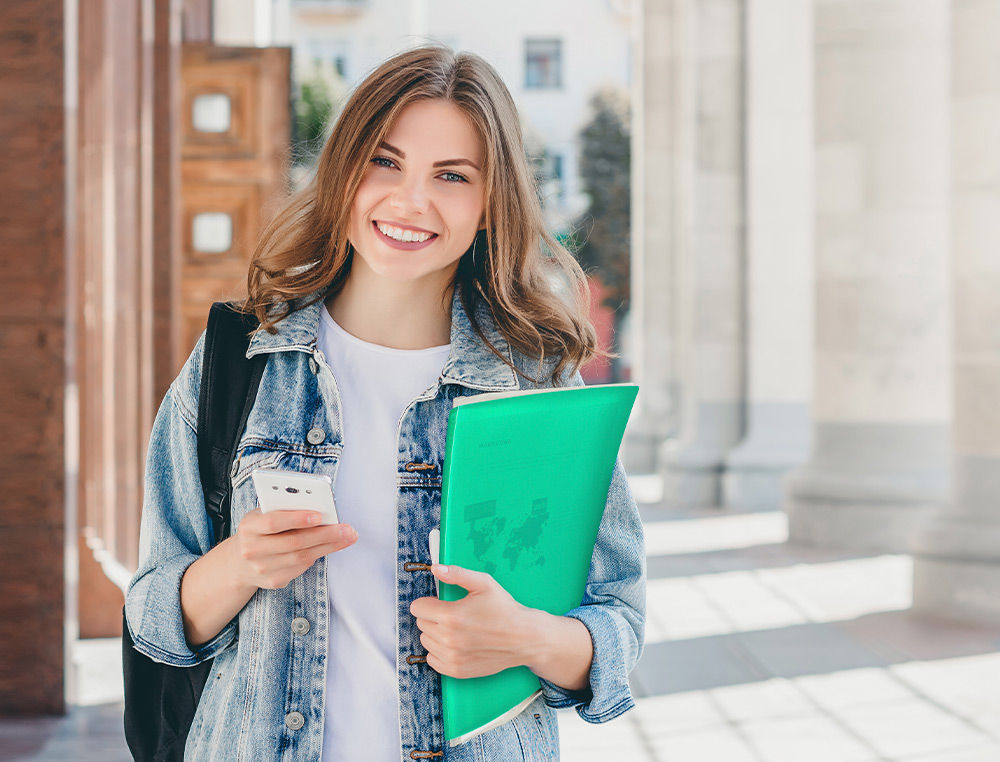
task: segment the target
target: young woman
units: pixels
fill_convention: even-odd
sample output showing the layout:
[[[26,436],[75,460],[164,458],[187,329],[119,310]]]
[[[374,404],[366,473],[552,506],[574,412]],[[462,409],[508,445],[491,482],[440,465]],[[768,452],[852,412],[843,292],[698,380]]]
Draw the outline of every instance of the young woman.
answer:
[[[162,402],[149,447],[140,566],[127,594],[127,619],[137,648],[156,660],[182,667],[215,658],[186,746],[186,760],[372,761],[424,760],[558,760],[558,737],[553,707],[574,707],[589,722],[605,722],[633,706],[627,678],[641,651],[644,615],[644,557],[641,524],[620,465],[614,472],[583,602],[562,618],[519,605],[487,574],[429,564],[428,532],[439,524],[441,474],[448,414],[455,396],[582,383],[575,369],[597,351],[594,331],[587,321],[582,272],[545,231],[513,101],[493,67],[474,55],[426,46],[400,54],[379,67],[353,92],[324,149],[314,180],[264,232],[251,266],[247,307],[261,319],[247,355],[268,354],[261,387],[233,464],[232,535],[213,548],[198,473],[195,432],[203,346],[197,347]],[[525,664],[542,679],[543,695],[511,722],[450,749],[443,736],[439,675],[478,676]],[[250,475],[259,466],[333,476],[341,525],[320,525],[311,511],[260,512]],[[453,603],[436,600],[434,578],[467,588],[469,596]]]

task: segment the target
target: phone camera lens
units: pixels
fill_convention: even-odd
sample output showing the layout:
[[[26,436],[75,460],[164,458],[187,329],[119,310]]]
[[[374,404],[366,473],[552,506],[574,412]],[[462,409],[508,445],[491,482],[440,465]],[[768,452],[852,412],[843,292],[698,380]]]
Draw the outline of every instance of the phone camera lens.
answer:
[[[285,488],[286,492],[291,493],[298,493],[299,489],[290,486]]]

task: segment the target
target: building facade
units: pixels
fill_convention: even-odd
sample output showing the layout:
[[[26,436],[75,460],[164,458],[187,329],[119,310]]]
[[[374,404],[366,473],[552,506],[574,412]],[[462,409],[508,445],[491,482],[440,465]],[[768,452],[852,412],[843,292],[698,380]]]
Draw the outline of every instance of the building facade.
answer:
[[[215,1],[216,40],[222,44],[252,44],[263,39],[269,44],[291,45],[298,67],[316,60],[331,64],[349,89],[386,58],[407,47],[427,42],[440,42],[458,50],[467,49],[483,56],[499,70],[519,107],[531,151],[545,154],[545,172],[551,179],[543,190],[552,228],[560,233],[587,209],[577,169],[579,156],[578,133],[592,115],[590,98],[605,87],[627,94],[631,86],[636,20],[639,4],[630,0],[553,0],[543,3],[515,0],[503,3],[502,12],[486,11],[481,4],[450,0],[264,0],[253,5],[261,10],[256,15],[246,13],[246,3],[235,0]]]
[[[832,0],[645,0],[642,18],[642,69],[635,102],[637,164],[633,284],[637,379],[643,387],[626,455],[634,468],[663,473],[667,503],[740,509],[783,506],[788,515],[791,541],[870,552],[914,553],[914,608],[925,613],[993,623],[1000,622],[1000,427],[993,401],[1000,395],[1000,323],[996,316],[1000,268],[1000,160],[995,137],[1000,131],[1000,2],[993,0],[903,0],[842,3]]]

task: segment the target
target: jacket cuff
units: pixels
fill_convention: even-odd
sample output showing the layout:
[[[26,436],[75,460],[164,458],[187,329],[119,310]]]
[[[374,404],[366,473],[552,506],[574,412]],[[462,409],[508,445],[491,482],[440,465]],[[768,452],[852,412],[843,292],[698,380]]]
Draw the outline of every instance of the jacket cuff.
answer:
[[[548,705],[554,708],[575,708],[581,718],[592,723],[601,723],[615,718],[634,706],[625,661],[625,654],[628,649],[628,636],[619,628],[619,617],[599,606],[582,606],[570,611],[565,615],[579,620],[588,628],[593,644],[593,656],[589,677],[589,688],[582,691],[568,691],[541,678],[543,697]]]
[[[128,601],[132,606],[126,605],[126,620],[136,649],[156,662],[179,667],[193,666],[214,657],[234,640],[236,632],[235,620],[226,625],[218,635],[196,649],[191,649],[186,640],[180,603],[180,582],[187,568],[200,557],[191,553],[173,557],[156,571],[134,580]],[[140,610],[139,617],[134,616],[136,609]]]

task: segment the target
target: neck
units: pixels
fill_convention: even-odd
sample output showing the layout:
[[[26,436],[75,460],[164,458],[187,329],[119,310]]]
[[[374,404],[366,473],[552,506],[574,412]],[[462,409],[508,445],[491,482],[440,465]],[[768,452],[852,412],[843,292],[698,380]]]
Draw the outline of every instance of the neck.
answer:
[[[445,345],[450,342],[452,288],[443,293],[441,283],[399,283],[365,277],[356,266],[341,290],[326,302],[326,306],[334,320],[347,332],[363,341],[396,349],[421,349]]]

